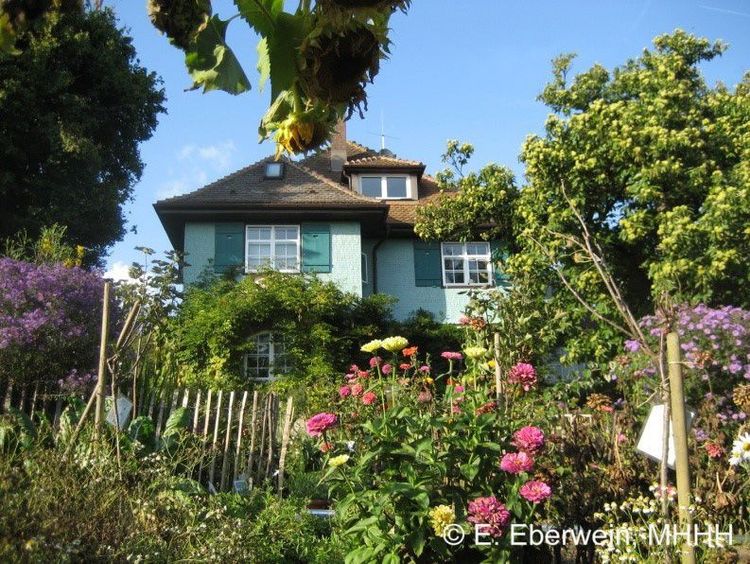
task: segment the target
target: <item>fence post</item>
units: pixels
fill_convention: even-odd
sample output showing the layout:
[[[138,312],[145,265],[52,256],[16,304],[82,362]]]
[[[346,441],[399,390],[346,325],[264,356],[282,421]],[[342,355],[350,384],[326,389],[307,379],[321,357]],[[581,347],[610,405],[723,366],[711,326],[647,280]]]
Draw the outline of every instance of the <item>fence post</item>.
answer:
[[[279,463],[278,486],[278,494],[280,498],[283,490],[284,476],[285,462],[290,435],[293,406],[293,399],[291,395],[287,401],[284,426],[282,440]]]
[[[107,368],[106,363],[106,352],[109,328],[109,309],[111,282],[106,280],[104,288],[100,341],[97,389],[95,419],[95,426],[98,431],[100,429],[104,419],[104,404],[105,382],[106,372]]]
[[[231,391],[229,401],[227,415],[227,420],[225,437],[223,453],[221,475],[221,480],[220,491],[224,491],[226,487],[226,482],[228,470],[229,454],[229,450],[231,435],[231,429],[232,425],[235,391]]]

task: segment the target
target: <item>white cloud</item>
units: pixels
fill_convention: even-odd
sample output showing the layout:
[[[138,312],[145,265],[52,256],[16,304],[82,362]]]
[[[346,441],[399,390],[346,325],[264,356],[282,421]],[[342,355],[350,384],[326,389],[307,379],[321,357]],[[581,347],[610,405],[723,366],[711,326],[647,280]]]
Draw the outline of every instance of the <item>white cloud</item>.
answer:
[[[178,160],[193,160],[197,158],[221,172],[226,171],[230,168],[232,161],[233,155],[237,150],[233,140],[228,140],[218,144],[203,146],[197,146],[193,144],[183,146],[178,153]]]
[[[232,139],[216,144],[201,146],[193,144],[184,145],[176,154],[177,172],[170,168],[169,173],[170,178],[164,181],[157,191],[157,199],[164,199],[188,193],[201,187],[208,183],[211,177],[215,177],[217,173],[222,175],[227,173],[232,169],[233,156],[237,149]],[[211,173],[207,172],[207,168]]]
[[[104,277],[111,279],[115,281],[127,281],[132,280],[129,274],[130,265],[122,261],[116,261],[110,265],[108,269],[104,274]]]

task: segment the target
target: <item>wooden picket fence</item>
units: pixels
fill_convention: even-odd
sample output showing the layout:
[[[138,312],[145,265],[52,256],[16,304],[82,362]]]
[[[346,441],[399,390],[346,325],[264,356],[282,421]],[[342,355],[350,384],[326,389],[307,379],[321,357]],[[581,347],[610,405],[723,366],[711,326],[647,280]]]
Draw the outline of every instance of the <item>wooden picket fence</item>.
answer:
[[[181,407],[189,410],[191,431],[198,436],[204,455],[196,475],[192,476],[211,490],[228,491],[238,486],[252,488],[271,483],[281,492],[283,488],[285,463],[293,423],[294,407],[291,396],[284,401],[275,393],[244,390],[240,391],[175,389],[167,392],[146,393],[139,396],[144,399],[135,405],[136,412],[130,418],[146,415],[153,421],[157,440],[161,437],[171,413]],[[44,414],[56,428],[69,396],[63,396],[40,385],[14,387],[12,383],[0,384],[0,411],[6,412],[13,406],[33,418]]]

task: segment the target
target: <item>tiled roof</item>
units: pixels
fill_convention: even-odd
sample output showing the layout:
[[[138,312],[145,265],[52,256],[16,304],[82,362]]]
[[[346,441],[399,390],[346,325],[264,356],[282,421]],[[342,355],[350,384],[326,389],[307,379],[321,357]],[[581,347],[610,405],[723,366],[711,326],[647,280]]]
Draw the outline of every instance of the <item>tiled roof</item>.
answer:
[[[422,206],[426,203],[431,203],[444,196],[440,191],[436,181],[431,176],[423,176],[420,181],[419,188],[419,200],[401,200],[388,202],[389,206],[387,221],[393,226],[411,226],[416,222],[417,208]]]
[[[265,164],[275,160],[270,156],[190,193],[162,200],[155,204],[157,210],[179,209],[236,208],[248,207],[253,209],[304,208],[388,208],[387,223],[393,226],[407,228],[415,223],[417,207],[442,196],[435,180],[427,175],[422,175],[419,182],[419,201],[404,200],[384,202],[377,199],[366,197],[349,189],[341,172],[333,172],[330,168],[330,149],[326,148],[297,162],[284,158],[284,173],[281,179],[265,179]],[[422,163],[385,154],[353,142],[347,142],[347,167],[373,167],[415,169],[425,167]]]
[[[395,168],[406,168],[404,169],[424,168],[424,164],[420,162],[402,159],[385,155],[375,155],[371,156],[350,158],[344,165],[345,168],[372,167]]]
[[[255,208],[270,207],[375,207],[385,206],[383,202],[356,193],[329,178],[288,159],[284,159],[285,166],[282,178],[276,179],[265,178],[265,164],[273,161],[273,157],[268,157],[193,192],[156,202],[157,209],[176,208],[196,208],[249,205]]]

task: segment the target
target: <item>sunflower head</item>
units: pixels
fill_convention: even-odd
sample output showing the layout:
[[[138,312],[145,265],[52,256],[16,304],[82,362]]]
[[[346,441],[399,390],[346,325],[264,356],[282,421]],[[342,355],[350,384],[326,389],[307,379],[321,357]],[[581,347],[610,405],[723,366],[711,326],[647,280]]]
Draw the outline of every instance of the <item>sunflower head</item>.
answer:
[[[381,53],[381,44],[374,32],[365,25],[356,25],[340,30],[328,30],[307,39],[301,47],[302,65],[300,80],[301,87],[308,99],[329,104],[346,104],[350,115],[364,103],[366,109],[366,95],[364,86],[379,72]]]
[[[187,49],[190,43],[205,25],[212,13],[211,0],[148,0],[147,6],[150,19],[155,27],[170,38],[175,45],[183,49]]]
[[[394,11],[398,9],[405,11],[410,7],[411,0],[324,0],[320,3],[330,6],[334,6],[340,9],[347,10],[369,9],[381,11],[385,10]]]
[[[303,153],[319,148],[328,141],[336,123],[336,118],[332,119],[327,115],[312,111],[313,112],[293,113],[272,128],[275,130],[274,139],[277,145],[276,157],[279,158],[284,152],[292,155]]]

